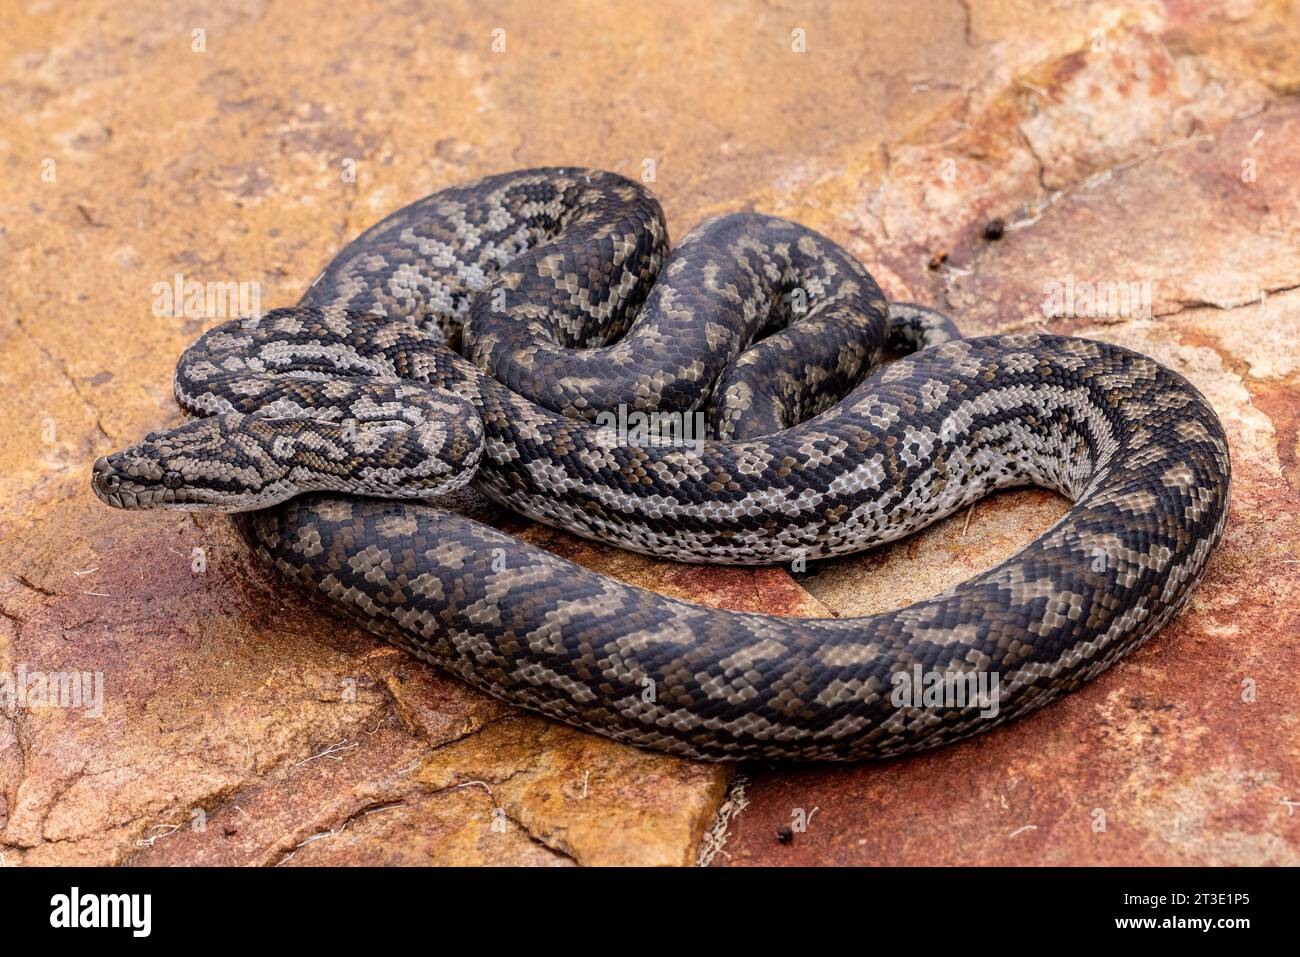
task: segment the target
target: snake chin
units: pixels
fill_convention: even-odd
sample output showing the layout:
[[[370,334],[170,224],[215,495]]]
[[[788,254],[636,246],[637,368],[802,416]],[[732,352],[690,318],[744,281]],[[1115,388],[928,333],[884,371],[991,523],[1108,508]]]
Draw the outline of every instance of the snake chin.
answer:
[[[157,509],[178,511],[231,513],[253,511],[281,504],[293,495],[289,494],[268,498],[251,496],[245,499],[224,499],[220,501],[206,501],[195,499],[170,497],[156,491],[143,491],[120,493],[103,493],[96,487],[96,492],[100,499],[110,506],[127,510]]]

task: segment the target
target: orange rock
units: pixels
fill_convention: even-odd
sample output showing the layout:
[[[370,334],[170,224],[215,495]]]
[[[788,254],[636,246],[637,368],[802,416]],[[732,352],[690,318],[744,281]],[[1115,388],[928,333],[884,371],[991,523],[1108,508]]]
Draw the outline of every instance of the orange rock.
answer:
[[[389,211],[437,189],[500,169],[559,162],[593,164],[651,180],[677,237],[709,214],[750,207],[797,218],[843,242],[875,270],[888,292],[949,306],[967,333],[1037,327],[1045,283],[1071,273],[1083,281],[1153,280],[1152,320],[1077,318],[1049,325],[1136,346],[1187,373],[1211,398],[1230,430],[1237,471],[1226,543],[1190,608],[1153,642],[1093,685],[1022,722],[942,751],[872,767],[748,771],[748,808],[735,791],[707,847],[715,862],[1297,863],[1296,716],[1297,464],[1296,279],[1296,111],[1284,99],[1300,78],[1294,4],[1096,3],[1062,9],[1012,0],[830,6],[806,11],[743,5],[705,15],[693,4],[607,6],[599,19],[564,5],[398,9],[363,4],[341,17],[324,3],[231,2],[188,21],[118,0],[91,16],[74,4],[31,5],[11,14],[0,37],[0,276],[0,668],[102,674],[102,715],[58,707],[0,711],[0,855],[3,863],[691,863],[722,797],[728,771],[643,753],[512,710],[416,663],[317,608],[256,566],[221,517],[109,512],[90,496],[86,479],[92,458],[178,420],[168,385],[176,356],[201,330],[227,317],[160,301],[175,281],[235,285],[265,308],[291,303],[345,241]],[[796,584],[783,570],[681,569],[511,522],[510,529],[590,566],[679,597],[782,614],[870,613],[927,595],[1008,554],[1061,511],[1050,494],[1003,495],[878,554],[811,569]],[[799,810],[807,825],[783,845],[774,836]],[[463,497],[455,506],[499,522],[494,511]],[[991,218],[1009,225],[995,244],[981,238]]]

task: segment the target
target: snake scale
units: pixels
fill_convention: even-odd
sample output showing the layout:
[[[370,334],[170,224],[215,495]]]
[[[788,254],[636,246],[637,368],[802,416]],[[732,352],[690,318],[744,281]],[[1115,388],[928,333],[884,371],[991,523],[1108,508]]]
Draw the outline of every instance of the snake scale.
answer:
[[[228,510],[256,555],[314,594],[410,652],[509,702],[626,742],[702,759],[854,760],[892,755],[959,739],[1030,711],[1079,686],[1149,638],[1182,607],[1202,576],[1227,518],[1230,466],[1225,433],[1213,409],[1187,380],[1146,356],[1098,341],[1045,334],[960,339],[948,319],[926,308],[888,303],[864,267],[825,237],[786,220],[746,212],[704,222],[670,252],[661,208],[644,187],[608,172],[555,167],[504,174],[438,193],[392,214],[351,243],[319,276],[298,306],[215,326],[181,356],[174,391],[191,420],[94,463],[93,488],[111,506]],[[519,514],[631,550],[689,562],[770,563],[848,554],[909,534],[999,488],[1030,484],[1056,490],[1074,502],[1066,515],[1013,557],[938,596],[870,618],[797,619],[710,609],[627,586],[423,500],[467,483]],[[995,679],[999,698],[899,696],[900,676]],[[610,412],[702,421],[703,436],[644,442],[601,416]],[[887,347],[908,353],[882,366]]]

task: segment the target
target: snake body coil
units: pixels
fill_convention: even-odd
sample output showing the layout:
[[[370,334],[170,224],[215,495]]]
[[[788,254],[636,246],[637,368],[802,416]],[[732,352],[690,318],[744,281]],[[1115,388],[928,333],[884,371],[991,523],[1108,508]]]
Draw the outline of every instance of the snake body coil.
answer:
[[[317,279],[299,307],[217,326],[186,352],[176,372],[177,399],[197,419],[95,464],[94,488],[110,505],[238,510],[237,524],[259,556],[375,632],[505,700],[615,738],[698,758],[862,759],[930,747],[994,726],[1078,686],[1148,638],[1183,605],[1203,573],[1226,520],[1230,457],[1216,414],[1187,380],[1144,356],[1096,341],[1034,334],[959,340],[944,317],[919,307],[888,306],[866,269],[822,236],[783,220],[746,213],[701,225],[669,255],[660,207],[636,184],[596,170],[549,169],[507,174],[432,196],[385,219],[349,246]],[[1035,483],[1074,501],[1067,515],[1008,561],[934,598],[872,618],[805,620],[713,610],[627,586],[435,506],[413,502],[471,479],[487,495],[521,514],[626,548],[685,561],[780,562],[850,553],[915,531],[998,488]],[[636,444],[599,417],[615,407],[644,414],[705,415],[707,441]],[[997,698],[899,693],[926,674],[994,684]],[[919,350],[869,375],[888,343]]]

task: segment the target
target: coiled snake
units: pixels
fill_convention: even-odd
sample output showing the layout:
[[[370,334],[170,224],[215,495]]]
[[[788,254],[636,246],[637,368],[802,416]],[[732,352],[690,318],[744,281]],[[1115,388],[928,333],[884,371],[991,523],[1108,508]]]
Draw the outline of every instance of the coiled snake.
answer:
[[[1150,637],[1187,601],[1219,540],[1227,514],[1230,454],[1215,411],[1183,377],[1142,355],[1097,341],[1040,334],[958,339],[946,318],[923,308],[888,304],[864,267],[824,237],[790,222],[749,213],[702,224],[669,254],[660,205],[639,185],[598,170],[547,169],[506,174],[433,195],[388,217],[353,242],[324,271],[297,307],[216,326],[184,353],[176,373],[176,397],[194,419],[94,464],[93,488],[112,506],[230,510],[253,551],[289,577],[398,645],[513,703],[623,741],[699,758],[863,759],[925,748],[987,729],[1074,689]],[[685,561],[771,563],[846,554],[904,536],[1002,487],[1031,484],[1054,489],[1074,501],[1067,514],[1014,557],[936,597],[871,618],[806,620],[707,609],[619,583],[422,500],[471,480],[491,498],[526,516],[630,549]],[[993,680],[998,696],[898,694],[907,682],[938,675],[960,690],[965,679]],[[635,416],[674,424],[668,439],[621,428]],[[888,344],[916,350],[877,370]]]

